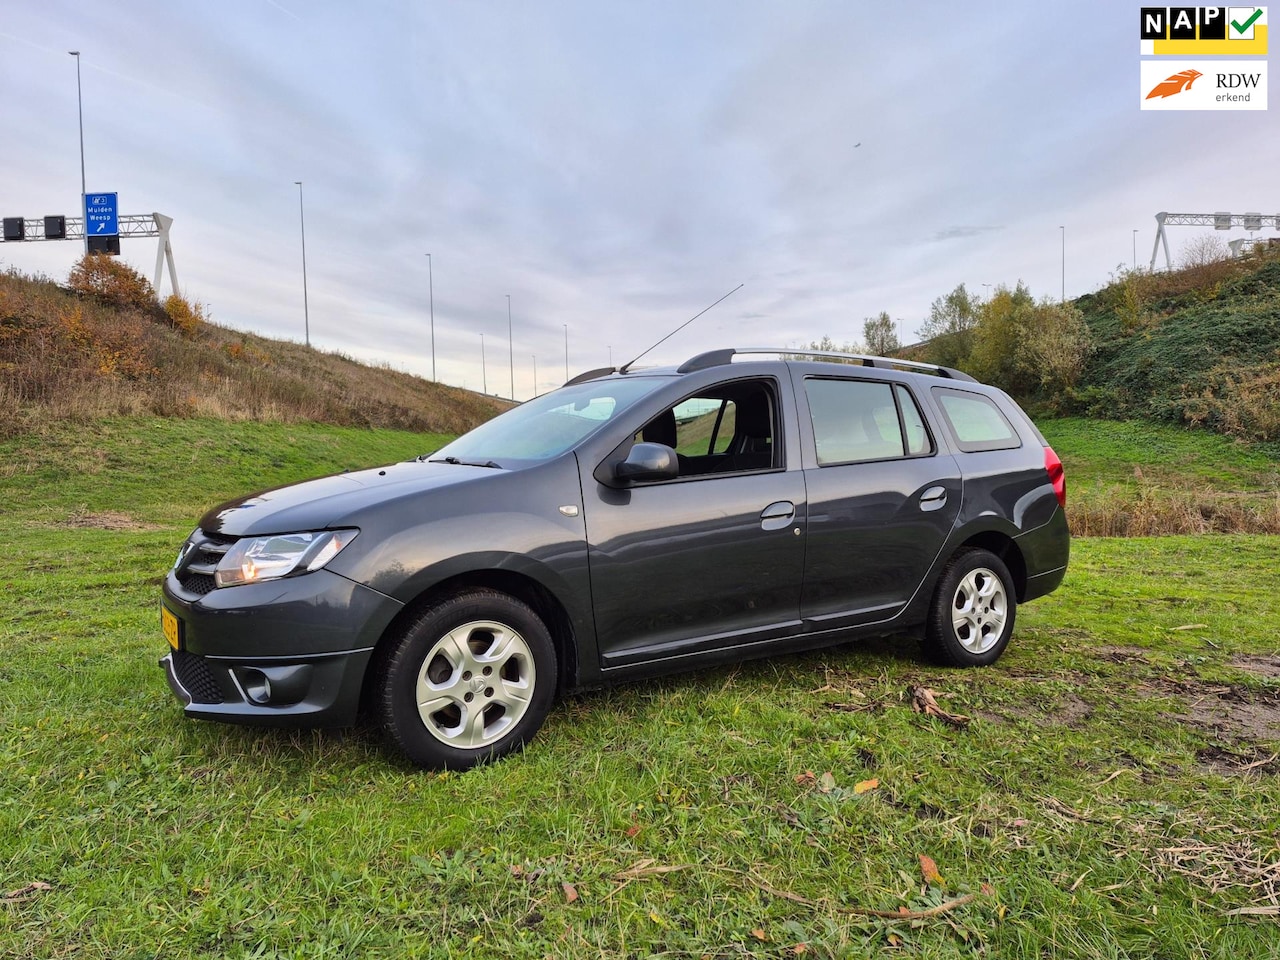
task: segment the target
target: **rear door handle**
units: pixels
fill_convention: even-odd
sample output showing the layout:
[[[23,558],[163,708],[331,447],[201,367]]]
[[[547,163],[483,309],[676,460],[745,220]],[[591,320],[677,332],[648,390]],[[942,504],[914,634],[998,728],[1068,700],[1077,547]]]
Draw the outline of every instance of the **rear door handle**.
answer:
[[[920,496],[919,501],[921,510],[927,512],[938,510],[946,504],[947,496],[946,490],[943,486],[937,485],[925,490]]]
[[[761,521],[761,528],[766,531],[783,529],[790,525],[795,515],[795,505],[789,501],[779,501],[766,506],[760,515]]]

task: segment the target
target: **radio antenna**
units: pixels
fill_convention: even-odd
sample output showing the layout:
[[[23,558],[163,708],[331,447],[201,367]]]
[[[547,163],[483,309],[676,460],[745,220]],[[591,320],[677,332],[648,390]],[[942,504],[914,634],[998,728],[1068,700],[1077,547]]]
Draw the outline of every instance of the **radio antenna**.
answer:
[[[641,354],[618,369],[619,373],[625,374],[637,361],[714,307],[744,286],[745,282],[740,284],[682,324],[645,350]]]

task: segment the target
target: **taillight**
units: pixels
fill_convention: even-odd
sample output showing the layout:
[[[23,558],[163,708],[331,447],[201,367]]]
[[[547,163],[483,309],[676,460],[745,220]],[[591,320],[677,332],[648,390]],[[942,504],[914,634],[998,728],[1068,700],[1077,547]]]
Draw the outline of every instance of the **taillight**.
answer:
[[[1060,506],[1065,509],[1066,505],[1066,482],[1064,469],[1061,460],[1050,446],[1046,445],[1044,449],[1044,456],[1045,468]]]

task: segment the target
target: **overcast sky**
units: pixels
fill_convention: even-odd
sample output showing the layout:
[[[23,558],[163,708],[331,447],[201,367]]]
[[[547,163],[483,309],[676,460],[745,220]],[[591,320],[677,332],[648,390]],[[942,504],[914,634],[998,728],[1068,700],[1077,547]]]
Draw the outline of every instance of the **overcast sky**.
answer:
[[[216,322],[274,337],[304,339],[298,187],[303,180],[311,343],[431,376],[427,257],[432,254],[438,379],[479,390],[483,333],[489,392],[509,393],[507,299],[511,295],[516,398],[541,392],[563,381],[567,323],[570,373],[627,359],[741,282],[742,289],[649,357],[675,363],[705,348],[860,339],[863,319],[888,310],[910,341],[934,299],[963,281],[974,293],[1023,280],[1035,295],[1058,297],[1064,277],[1068,297],[1097,289],[1120,264],[1149,260],[1157,212],[1280,211],[1280,111],[1225,113],[1139,111],[1139,4],[1102,0],[1049,3],[863,2],[374,0],[269,0],[85,2],[7,0],[0,30],[0,215],[78,214],[79,174],[75,49],[81,51],[87,189],[119,192],[121,214],[161,212],[174,218],[172,240],[182,293],[207,304]],[[0,265],[63,279],[81,247],[75,242],[0,245]],[[123,257],[151,276],[156,240],[125,240]],[[1172,230],[1174,253],[1197,232]]]

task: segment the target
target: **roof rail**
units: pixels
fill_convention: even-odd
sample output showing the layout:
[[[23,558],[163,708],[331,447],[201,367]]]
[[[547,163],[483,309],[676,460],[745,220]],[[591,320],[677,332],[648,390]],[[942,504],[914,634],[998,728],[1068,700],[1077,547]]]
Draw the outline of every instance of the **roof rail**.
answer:
[[[886,369],[901,368],[926,371],[938,376],[970,382],[977,382],[973,377],[961,371],[944,366],[897,358],[839,352],[790,348],[751,347],[747,348],[729,348],[710,351],[698,355],[688,360],[678,368],[678,372],[686,373],[730,363],[735,355],[775,354],[790,357],[809,357],[830,359]]]
[[[612,374],[617,371],[615,367],[606,367],[602,368],[598,368],[581,373],[566,381],[563,386],[573,385],[597,379]]]

